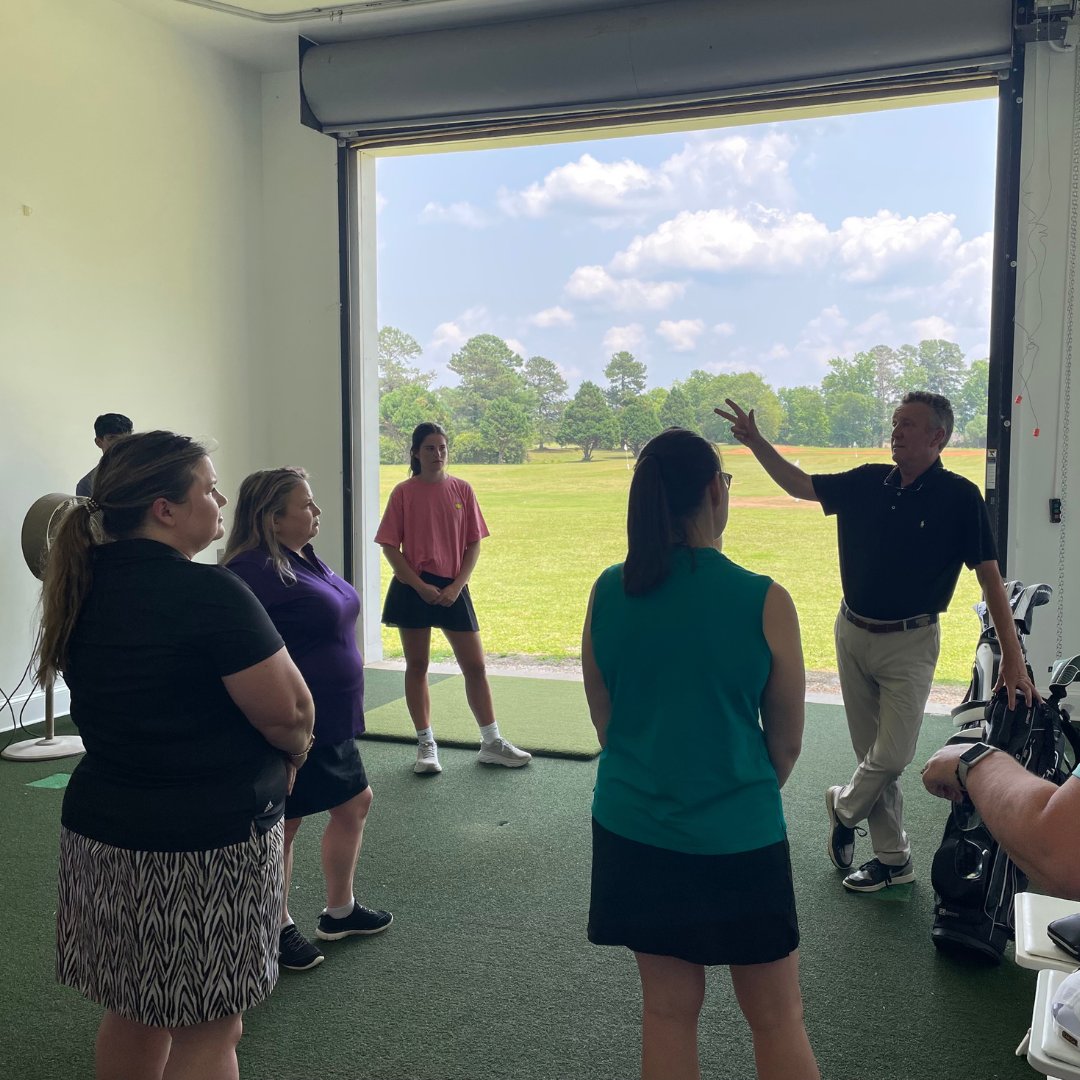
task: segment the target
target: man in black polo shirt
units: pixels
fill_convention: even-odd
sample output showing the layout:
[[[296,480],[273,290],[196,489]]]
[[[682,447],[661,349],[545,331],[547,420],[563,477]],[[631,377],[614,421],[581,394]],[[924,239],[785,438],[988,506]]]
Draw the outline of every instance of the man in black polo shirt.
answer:
[[[1012,627],[1011,613],[1003,585],[985,503],[976,485],[941,466],[940,454],[952,434],[953,414],[947,398],[922,391],[907,393],[893,415],[891,447],[894,465],[868,464],[841,473],[809,475],[783,458],[759,432],[752,413],[727,400],[731,412],[716,409],[777,484],[795,498],[820,502],[826,514],[836,514],[843,597],[835,628],[838,670],[853,748],[859,763],[849,783],[827,788],[826,803],[830,830],[828,854],[835,867],[847,873],[842,884],[851,891],[870,892],[914,880],[908,837],[903,827],[900,777],[913,756],[940,648],[939,613],[947,609],[963,564],[975,571],[996,628]],[[1012,707],[1018,692],[1030,702],[1035,689],[1029,678],[1015,631],[1000,633],[1002,654],[1000,684],[1008,687]],[[865,819],[876,856],[852,872],[856,826]]]

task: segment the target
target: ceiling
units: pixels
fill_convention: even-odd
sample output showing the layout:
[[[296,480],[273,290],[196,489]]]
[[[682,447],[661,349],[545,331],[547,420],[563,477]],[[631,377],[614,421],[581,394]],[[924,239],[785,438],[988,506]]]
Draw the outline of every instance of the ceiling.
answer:
[[[627,0],[361,0],[360,4],[342,0],[334,7],[317,8],[301,0],[228,0],[220,6],[246,10],[252,15],[277,17],[277,21],[263,21],[256,17],[198,6],[188,0],[117,0],[118,4],[170,26],[181,33],[260,71],[286,70],[296,64],[298,36],[304,36],[319,43],[365,37],[376,37],[441,29],[627,6]],[[317,14],[284,21],[293,12],[313,12]],[[337,18],[330,13],[351,8]]]

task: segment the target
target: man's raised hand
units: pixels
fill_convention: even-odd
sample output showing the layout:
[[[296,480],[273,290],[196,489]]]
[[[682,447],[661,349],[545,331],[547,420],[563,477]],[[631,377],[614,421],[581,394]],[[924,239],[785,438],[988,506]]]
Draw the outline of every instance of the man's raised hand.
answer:
[[[713,409],[715,413],[731,423],[731,431],[736,440],[748,446],[760,438],[753,409],[747,413],[735,402],[731,399],[725,399],[726,404],[731,410],[730,414],[718,407]]]

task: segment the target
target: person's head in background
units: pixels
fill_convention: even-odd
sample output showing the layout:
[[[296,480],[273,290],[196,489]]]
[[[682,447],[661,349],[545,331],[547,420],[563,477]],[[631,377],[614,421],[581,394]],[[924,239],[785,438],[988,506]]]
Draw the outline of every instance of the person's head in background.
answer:
[[[317,535],[321,511],[314,501],[306,470],[300,467],[282,467],[255,472],[245,478],[240,487],[223,561],[226,565],[238,555],[249,550],[265,550],[280,578],[286,583],[295,582],[296,578],[285,549],[298,552]]]
[[[94,423],[95,437],[94,441],[103,454],[117,439],[133,432],[133,424],[130,418],[122,414],[116,413],[107,413],[98,416]]]
[[[669,428],[649,441],[639,454],[630,488],[627,519],[628,551],[623,570],[624,589],[628,595],[642,595],[661,585],[670,573],[672,554],[676,547],[713,547],[727,524],[729,476],[721,471],[722,461],[715,446],[694,432],[681,428]]]

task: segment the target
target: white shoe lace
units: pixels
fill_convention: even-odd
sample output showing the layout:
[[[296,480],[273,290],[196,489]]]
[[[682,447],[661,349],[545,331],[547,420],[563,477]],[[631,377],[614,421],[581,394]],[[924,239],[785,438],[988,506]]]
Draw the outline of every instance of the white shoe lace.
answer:
[[[526,756],[525,752],[519,749],[504,738],[500,736],[495,739],[484,748],[503,757],[516,758]]]
[[[425,742],[418,743],[418,759],[422,761],[433,761],[437,759],[436,746],[435,742]]]

